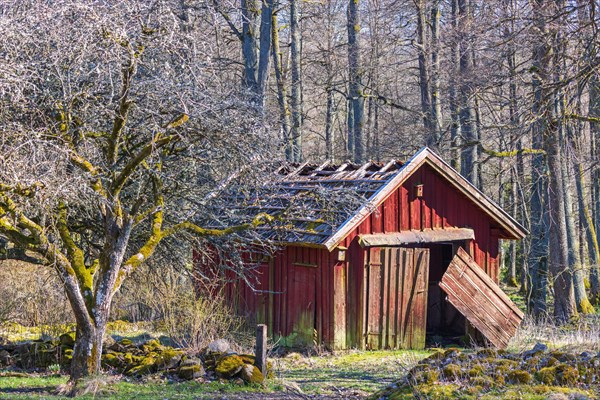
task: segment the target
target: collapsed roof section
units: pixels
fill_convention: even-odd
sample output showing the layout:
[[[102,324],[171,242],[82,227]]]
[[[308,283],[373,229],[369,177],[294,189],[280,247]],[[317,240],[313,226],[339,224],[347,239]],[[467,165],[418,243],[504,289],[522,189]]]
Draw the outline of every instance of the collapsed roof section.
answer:
[[[276,172],[274,179],[258,188],[247,192],[232,190],[223,194],[221,209],[216,211],[217,220],[231,225],[246,222],[261,212],[278,218],[271,224],[266,224],[258,227],[259,236],[263,239],[284,243],[293,243],[323,247],[332,250],[357,226],[415,172],[425,164],[430,166],[449,183],[494,220],[503,230],[503,239],[521,239],[528,232],[509,215],[433,152],[425,146],[406,163],[396,160],[385,163],[369,162],[359,165],[348,162],[338,165],[327,162],[319,165],[306,163],[300,164],[284,164]]]

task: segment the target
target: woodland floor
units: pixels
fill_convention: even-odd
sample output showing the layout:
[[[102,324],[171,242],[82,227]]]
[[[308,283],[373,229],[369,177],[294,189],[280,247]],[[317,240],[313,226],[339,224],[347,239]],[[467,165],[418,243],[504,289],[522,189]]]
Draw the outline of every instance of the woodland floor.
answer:
[[[275,376],[264,388],[241,386],[232,383],[222,384],[217,382],[203,383],[196,382],[178,383],[170,383],[159,378],[147,380],[143,382],[111,381],[100,378],[87,384],[91,392],[82,398],[121,399],[284,399],[292,398],[321,399],[363,399],[383,388],[405,373],[420,360],[431,353],[427,351],[393,351],[355,352],[306,357],[294,352],[286,357],[273,359]],[[59,399],[65,397],[56,394],[57,388],[64,384],[68,378],[58,375],[40,375],[18,376],[8,373],[0,373],[0,399]],[[92,390],[97,386],[98,390]]]

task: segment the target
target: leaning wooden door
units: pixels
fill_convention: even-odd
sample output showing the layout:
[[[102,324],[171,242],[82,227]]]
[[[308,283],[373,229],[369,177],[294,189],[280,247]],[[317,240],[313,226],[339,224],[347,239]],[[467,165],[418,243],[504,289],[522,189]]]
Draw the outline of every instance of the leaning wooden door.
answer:
[[[510,340],[515,334],[523,318],[524,314],[470,256],[464,249],[460,248],[442,278],[440,286],[448,296],[448,301],[478,330],[495,346],[499,348],[506,348]]]
[[[385,248],[369,248],[365,270],[363,300],[363,334],[365,347],[369,349],[399,348],[416,349],[423,348],[425,344],[428,278],[429,264],[429,249],[413,248],[383,247]]]

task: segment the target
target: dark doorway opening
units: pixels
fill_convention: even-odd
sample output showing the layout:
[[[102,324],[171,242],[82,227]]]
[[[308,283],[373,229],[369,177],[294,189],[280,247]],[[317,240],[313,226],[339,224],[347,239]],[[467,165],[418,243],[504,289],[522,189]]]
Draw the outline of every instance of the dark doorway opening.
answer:
[[[426,344],[429,346],[436,346],[461,343],[464,339],[466,332],[466,321],[463,315],[453,306],[446,300],[446,296],[439,286],[439,284],[458,248],[463,243],[452,242],[448,243],[441,243],[429,244],[422,247],[430,248],[430,260],[428,294],[427,321],[426,328]]]

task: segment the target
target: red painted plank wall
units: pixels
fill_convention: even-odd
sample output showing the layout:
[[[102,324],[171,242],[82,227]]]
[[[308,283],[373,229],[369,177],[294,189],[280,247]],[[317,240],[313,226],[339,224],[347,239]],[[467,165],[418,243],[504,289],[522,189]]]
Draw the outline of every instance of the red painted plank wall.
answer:
[[[276,337],[287,337],[292,333],[298,317],[308,304],[314,302],[316,328],[318,335],[318,339],[324,343],[331,343],[333,339],[333,275],[334,255],[323,249],[295,246],[288,246],[275,254],[272,260],[253,271],[249,278],[251,282],[257,282],[254,287],[267,293],[262,293],[254,291],[242,280],[230,274],[230,281],[226,286],[226,295],[231,303],[236,305],[239,313],[251,319],[262,313],[268,317],[256,323],[266,323],[269,328],[269,332]],[[304,285],[294,285],[301,280]]]
[[[474,230],[475,238],[469,250],[477,263],[497,282],[498,278],[498,235],[496,227],[491,225],[492,221],[472,202],[429,167],[425,165],[418,170],[339,244],[348,248],[346,297],[348,313],[347,325],[350,343],[358,343],[358,329],[362,320],[361,299],[365,252],[355,239],[360,234],[395,232],[412,229],[469,227]],[[248,314],[264,309],[270,332],[276,336],[286,337],[291,334],[298,315],[307,304],[307,298],[315,300],[315,321],[320,342],[327,344],[332,343],[334,336],[334,269],[336,252],[329,253],[326,249],[293,246],[289,246],[276,254],[270,265],[259,268],[260,289],[270,291],[268,295],[257,294],[240,281],[228,284],[227,293],[230,299],[234,301]],[[423,184],[423,197],[416,197],[415,189],[416,184]],[[294,285],[294,280],[305,283]]]
[[[470,249],[476,262],[496,281],[498,280],[498,234],[492,236],[491,232],[495,227],[491,225],[493,221],[461,192],[454,188],[428,166],[424,165],[411,176],[398,190],[391,194],[377,210],[368,217],[344,240],[342,245],[349,247],[357,235],[371,233],[383,233],[414,229],[418,230],[440,228],[469,227],[474,230],[475,238]],[[415,188],[416,184],[423,184],[423,196],[419,199],[415,194]]]

